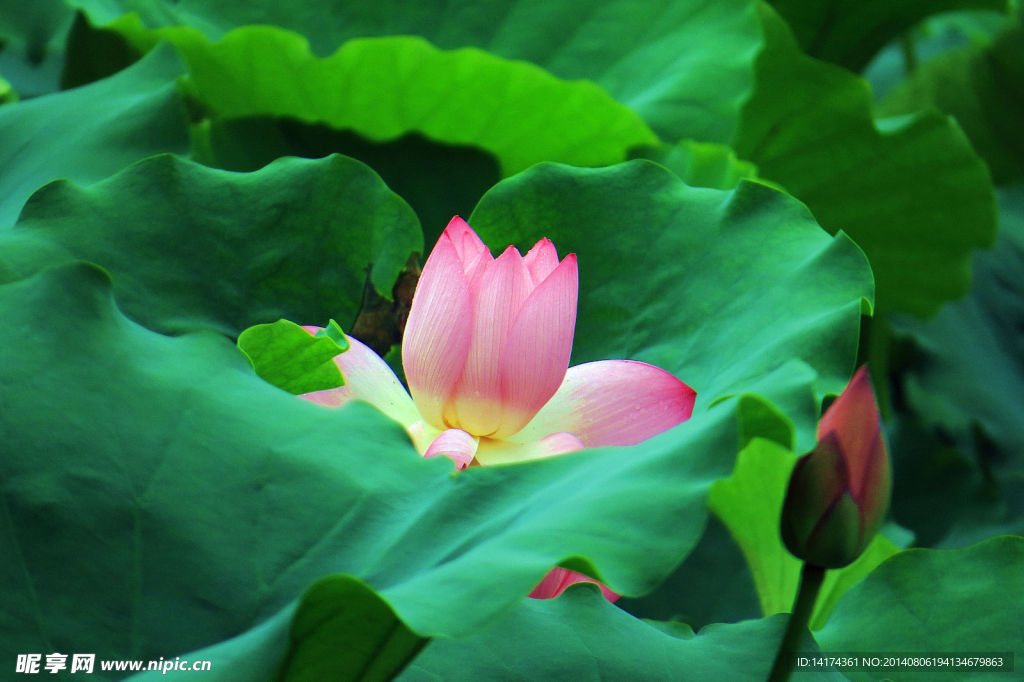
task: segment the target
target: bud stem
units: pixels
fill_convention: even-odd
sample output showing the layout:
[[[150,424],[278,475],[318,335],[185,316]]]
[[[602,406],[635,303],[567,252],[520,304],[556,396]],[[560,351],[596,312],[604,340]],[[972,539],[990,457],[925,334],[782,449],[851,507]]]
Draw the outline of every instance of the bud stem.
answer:
[[[768,682],[788,682],[793,671],[796,657],[802,639],[808,631],[808,627],[826,570],[825,568],[805,562],[802,569],[798,591],[784,637],[778,650]]]

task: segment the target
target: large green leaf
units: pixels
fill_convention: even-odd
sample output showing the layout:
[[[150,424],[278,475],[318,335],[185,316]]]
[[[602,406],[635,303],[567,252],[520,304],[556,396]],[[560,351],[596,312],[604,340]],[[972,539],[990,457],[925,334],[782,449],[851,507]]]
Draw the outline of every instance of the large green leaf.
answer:
[[[282,609],[264,622],[230,639],[181,655],[183,659],[191,661],[211,661],[210,671],[204,671],[203,675],[210,682],[269,682],[280,670],[285,661],[290,643],[290,627],[295,614],[297,604],[292,604]],[[127,678],[133,682],[178,682],[182,680],[195,679],[195,671],[148,671]]]
[[[398,679],[405,680],[501,679],[506,680],[620,680],[631,679],[694,680],[765,680],[785,626],[785,617],[707,626],[695,635],[689,627],[680,623],[653,623],[635,619],[605,600],[595,587],[582,585],[571,588],[555,600],[524,600],[508,617],[478,634],[456,640],[434,640]]]
[[[349,329],[362,303],[366,276],[381,295],[387,296],[411,252],[424,249],[414,213],[368,167],[341,155],[318,160],[282,159],[255,173],[239,174],[211,169],[167,154],[144,161],[88,189],[64,182],[50,184],[30,200],[17,227],[4,238],[0,268],[0,279],[21,276],[49,263],[78,258],[98,263],[112,273],[116,292],[125,311],[151,328],[174,332],[206,327],[234,335],[249,326],[282,318],[320,324],[335,316]]]
[[[863,298],[871,296],[870,273],[860,250],[842,235],[832,239],[818,228],[804,207],[785,194],[756,183],[742,183],[732,192],[691,188],[663,168],[642,160],[604,169],[577,169],[546,163],[499,184],[483,198],[469,220],[488,244],[514,243],[524,249],[546,235],[564,252],[578,253],[581,291],[573,363],[614,357],[641,359],[674,372],[697,391],[698,406],[706,407],[727,396],[748,390],[764,393],[799,423],[800,447],[811,447],[819,400],[812,389],[839,392],[849,376],[856,345]]]
[[[0,178],[0,230],[13,224],[27,198],[43,184],[58,178],[68,178],[81,182],[97,181],[148,155],[166,151],[184,151],[189,146],[184,108],[176,89],[175,80],[183,67],[172,49],[164,47],[154,51],[141,62],[109,79],[81,88],[0,107],[0,165],[4,170]]]
[[[877,52],[890,41],[930,15],[957,10],[983,10],[1006,11],[1008,0],[903,0],[894,3],[883,0],[834,0],[828,3],[817,0],[769,0],[771,4],[788,23],[804,51],[812,56],[835,63],[859,73]]]
[[[744,107],[742,127],[734,145],[740,157],[756,163],[762,176],[778,183],[806,203],[825,229],[846,231],[866,252],[875,274],[879,309],[904,311],[923,316],[934,313],[943,302],[963,295],[969,288],[970,249],[990,244],[995,234],[995,205],[987,170],[953,120],[934,112],[898,120],[874,122],[871,115],[871,96],[865,82],[842,70],[803,56],[784,23],[767,8],[761,13],[768,43],[758,59],[757,86]]]
[[[295,612],[291,633],[292,646],[282,667],[278,682],[319,682],[323,680],[392,680],[428,641],[409,630],[374,590],[358,579],[343,575],[332,575],[319,580],[307,590]]]
[[[567,559],[628,595],[650,590],[694,544],[704,522],[704,496],[711,481],[726,474],[740,436],[738,406],[755,398],[726,403],[631,449],[609,448],[514,466],[473,468],[454,476],[448,460],[419,458],[402,429],[363,403],[332,410],[290,396],[258,379],[228,339],[206,332],[168,338],[127,321],[114,306],[105,274],[81,263],[52,269],[0,287],[1,342],[14,362],[0,364],[0,475],[4,488],[3,543],[11,549],[0,563],[5,610],[0,617],[0,640],[5,651],[85,649],[105,658],[154,658],[186,651],[239,634],[293,601],[308,583],[325,574],[344,570],[372,585],[410,628],[421,635],[464,636],[515,605],[550,566]]]
[[[638,598],[622,598],[615,604],[636,616],[651,620],[684,622],[696,629],[716,622],[735,622],[762,617],[757,594],[745,559],[725,526],[712,514],[700,540],[680,566],[653,591]],[[713,599],[707,599],[709,594],[715,595]]]
[[[149,32],[127,20],[122,30],[145,49],[161,39],[172,41],[187,63],[194,93],[215,116],[226,119],[260,115],[285,116],[312,123],[325,123],[339,129],[352,129],[375,141],[389,141],[414,131],[448,144],[476,145],[496,155],[506,175],[547,159],[582,165],[599,165],[623,161],[629,148],[657,140],[640,117],[589,81],[561,81],[535,65],[503,59],[473,47],[444,52],[419,37],[405,36],[350,40],[327,58],[315,57],[305,37],[276,27],[256,26],[235,29],[213,44],[191,27],[168,28]]]
[[[970,138],[973,145],[988,163],[997,182],[1004,182],[1024,175],[1024,133],[1019,123],[1024,117],[1024,39],[1024,26],[1018,21],[999,34],[991,44],[963,46],[940,55],[922,65],[909,80],[894,88],[881,103],[881,110],[890,114],[901,114],[928,106],[934,106],[954,116]]]
[[[637,620],[605,600],[597,590],[585,584],[571,587],[558,600],[521,600],[508,615],[487,628],[464,637],[433,640],[397,679],[406,680],[490,679],[498,674],[508,680],[665,678],[670,679],[764,679],[785,625],[785,616],[733,623],[710,625],[696,633],[685,623]],[[216,682],[250,682],[265,675],[283,655],[281,647],[293,609],[288,608],[260,626],[226,642],[184,655],[189,660],[210,660],[214,664],[207,678]],[[161,679],[176,681],[188,679],[188,672],[150,673],[130,678],[139,682]],[[345,645],[340,640],[326,658],[339,667]],[[835,680],[844,678],[826,673],[801,675],[807,680]],[[319,679],[343,679],[337,674]]]
[[[1017,598],[1024,589],[1024,537],[1000,536],[963,550],[908,550],[893,556],[841,599],[826,627],[814,634],[823,651],[835,652],[928,652],[982,655],[986,652],[1019,652],[1024,638],[1024,602]],[[949,672],[932,669],[927,674],[930,680],[964,680],[965,671]],[[921,671],[903,673],[890,679],[920,679]],[[991,673],[987,679],[1005,679],[1005,673]]]
[[[503,58],[529,60],[565,80],[590,79],[642,116],[658,134],[671,141],[686,138],[726,143],[737,129],[738,107],[752,86],[751,64],[761,43],[755,5],[748,0],[698,0],[693,2],[617,0],[599,3],[576,0],[554,4],[543,0],[467,0],[405,4],[400,7],[374,1],[309,0],[298,6],[284,6],[271,0],[206,2],[202,0],[148,0],[70,0],[86,11],[97,26],[114,22],[122,12],[136,11],[148,28],[191,25],[215,41],[235,28],[253,23],[277,25],[308,37],[315,53],[327,56],[352,37],[419,34],[445,50],[475,45]]]
[[[390,188],[410,204],[419,217],[427,244],[433,244],[453,215],[468,215],[484,193],[502,177],[495,157],[476,147],[445,145],[416,134],[410,134],[393,141],[375,143],[351,131],[341,131],[322,124],[314,125],[287,118],[247,117],[236,119],[213,121],[201,130],[205,138],[202,153],[197,154],[197,160],[215,167],[238,171],[255,171],[279,157],[291,155],[313,158],[339,153],[359,159],[373,168]]]
[[[633,151],[633,157],[650,159],[670,169],[687,184],[693,186],[720,189],[733,189],[742,179],[757,179],[757,169],[752,163],[738,159],[732,149],[724,145],[684,140],[677,144],[640,148]]]

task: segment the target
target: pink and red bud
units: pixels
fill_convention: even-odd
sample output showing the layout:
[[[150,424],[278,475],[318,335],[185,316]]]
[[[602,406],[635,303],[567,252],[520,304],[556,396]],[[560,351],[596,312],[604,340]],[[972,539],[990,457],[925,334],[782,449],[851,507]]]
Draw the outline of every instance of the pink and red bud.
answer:
[[[781,528],[783,541],[790,553],[811,564],[827,568],[838,568],[850,564],[863,552],[883,522],[889,503],[891,480],[887,451],[882,435],[877,403],[866,367],[860,367],[844,390],[825,413],[818,426],[818,443],[814,450],[799,459],[791,476],[783,508]]]

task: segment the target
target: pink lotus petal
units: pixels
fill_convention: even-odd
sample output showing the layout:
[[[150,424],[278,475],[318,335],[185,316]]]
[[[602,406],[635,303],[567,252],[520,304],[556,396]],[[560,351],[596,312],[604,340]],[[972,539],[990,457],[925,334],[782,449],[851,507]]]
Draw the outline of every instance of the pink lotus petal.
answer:
[[[580,582],[591,582],[598,585],[606,599],[610,602],[614,602],[621,597],[602,583],[580,573],[559,567],[554,567],[527,596],[537,599],[547,599],[557,597],[570,585]]]
[[[543,238],[535,244],[525,256],[524,260],[531,277],[534,286],[538,285],[551,274],[559,264],[559,261],[556,248],[549,239]]]
[[[860,501],[871,474],[877,475],[876,471],[869,470],[874,462],[880,459],[886,463],[885,445],[881,435],[880,417],[867,365],[859,368],[842,392],[829,407],[820,420],[817,433],[820,440],[830,433],[834,433],[843,454],[854,499]]]
[[[494,261],[489,252],[485,251],[480,253],[467,264],[464,264],[465,277],[471,292],[477,290],[481,279],[483,275]]]
[[[446,402],[454,391],[463,370],[469,350],[473,326],[472,300],[458,252],[447,232],[438,241],[425,264],[414,295],[402,343],[403,365],[413,398],[422,416],[437,428],[445,428],[443,409]]]
[[[867,366],[862,366],[856,372],[846,387],[827,410],[820,421],[818,429],[819,444],[815,451],[825,448],[836,449],[841,455],[845,471],[840,485],[850,490],[866,529],[865,536],[869,538],[881,523],[889,504],[891,493],[891,477],[888,453],[881,431],[881,421],[876,399]]]
[[[440,454],[450,458],[456,465],[457,470],[465,469],[473,461],[477,448],[478,440],[463,430],[457,429],[447,429],[436,437],[424,453],[424,457],[433,457]]]
[[[570,367],[561,385],[554,396],[524,429],[511,438],[518,442],[526,442],[556,431],[572,432],[588,447],[635,444],[675,426],[689,418],[697,395],[691,388],[666,371],[645,363],[627,360],[606,360]]]
[[[490,251],[471,227],[460,216],[454,216],[446,227],[443,233],[450,239],[465,269],[471,263],[479,256],[486,254],[487,259],[491,259]]]
[[[406,426],[421,418],[409,395],[385,361],[371,349],[353,337],[345,335],[350,345],[349,349],[335,357],[334,361],[341,371],[346,384],[338,388],[304,394],[300,397],[322,405],[337,407],[355,398],[371,403],[394,420]],[[322,328],[313,326],[302,327],[312,335]]]
[[[571,353],[575,326],[578,291],[578,268],[575,254],[569,254],[527,298],[512,326],[498,356],[500,375],[501,397],[504,410],[500,428],[492,435],[496,438],[508,437],[523,428],[556,392],[565,377]]]
[[[539,442],[541,448],[545,450],[551,455],[564,454],[581,450],[585,448],[584,443],[573,434],[566,432],[557,432],[544,437]]]
[[[513,442],[508,440],[481,439],[476,456],[478,462],[484,466],[515,463],[544,458],[576,451],[583,449],[584,445],[582,441],[572,434],[567,432],[556,432],[538,440],[522,443]]]
[[[406,429],[413,442],[414,447],[421,455],[425,453],[431,444],[444,430],[436,428],[424,420],[420,419],[412,424],[407,426]]]
[[[499,376],[499,355],[504,340],[530,290],[529,274],[517,250],[510,246],[501,256],[486,266],[470,293],[473,307],[471,339],[464,371],[459,381],[452,400],[445,406],[444,417],[446,425],[463,429],[476,436],[487,436],[495,432],[501,424],[503,404]]]

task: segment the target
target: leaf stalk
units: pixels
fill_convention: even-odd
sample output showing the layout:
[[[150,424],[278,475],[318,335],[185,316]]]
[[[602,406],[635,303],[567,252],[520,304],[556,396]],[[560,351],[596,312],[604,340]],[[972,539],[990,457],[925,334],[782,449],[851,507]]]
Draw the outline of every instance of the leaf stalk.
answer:
[[[797,594],[784,637],[778,650],[768,682],[788,682],[794,669],[795,660],[801,641],[807,632],[810,620],[826,571],[823,567],[804,562],[802,570]]]

